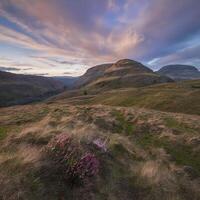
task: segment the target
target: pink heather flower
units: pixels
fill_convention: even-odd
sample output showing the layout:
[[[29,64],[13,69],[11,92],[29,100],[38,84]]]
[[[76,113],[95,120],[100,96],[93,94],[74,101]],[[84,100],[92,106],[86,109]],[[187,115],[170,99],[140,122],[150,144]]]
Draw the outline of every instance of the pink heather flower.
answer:
[[[104,141],[98,138],[99,139],[94,140],[93,143],[96,147],[104,152],[108,151],[107,150],[106,145],[106,141]]]
[[[60,148],[64,148],[66,144],[68,144],[70,139],[68,135],[64,133],[62,134],[60,134],[55,137],[56,142],[57,144]]]
[[[81,154],[79,143],[77,143],[71,138],[66,134],[63,133],[58,135],[51,140],[47,146],[57,164],[61,165],[64,169],[62,172],[64,177],[72,183],[72,186],[76,181],[77,180],[82,180],[82,182],[85,178],[94,176],[98,173],[99,167],[99,163],[98,159],[94,155],[90,153],[86,153],[81,157],[80,152]]]
[[[78,175],[82,180],[85,177],[89,177],[94,176],[98,173],[99,167],[99,163],[98,159],[94,155],[90,153],[86,153],[78,162],[74,167],[73,171],[74,175]]]

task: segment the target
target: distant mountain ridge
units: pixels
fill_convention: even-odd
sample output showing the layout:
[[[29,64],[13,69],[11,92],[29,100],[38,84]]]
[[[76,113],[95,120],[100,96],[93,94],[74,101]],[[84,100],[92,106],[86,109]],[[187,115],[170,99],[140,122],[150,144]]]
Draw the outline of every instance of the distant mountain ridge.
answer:
[[[189,80],[200,79],[200,73],[198,69],[196,67],[188,65],[168,65],[163,67],[158,71],[157,72],[158,74],[170,77],[171,78],[174,80],[178,81],[181,80]]]
[[[89,88],[104,89],[109,89],[127,87],[140,87],[158,83],[173,82],[170,78],[156,74],[152,70],[140,63],[136,61],[128,59],[123,59],[116,62],[117,63],[112,63],[100,65],[98,65],[87,70],[87,72],[78,79],[74,84],[75,88],[85,87]]]
[[[23,104],[42,99],[51,96],[60,92],[64,91],[65,86],[59,81],[55,80],[52,78],[45,77],[39,76],[29,75],[15,74],[7,72],[0,71],[0,106],[6,106],[19,104]]]

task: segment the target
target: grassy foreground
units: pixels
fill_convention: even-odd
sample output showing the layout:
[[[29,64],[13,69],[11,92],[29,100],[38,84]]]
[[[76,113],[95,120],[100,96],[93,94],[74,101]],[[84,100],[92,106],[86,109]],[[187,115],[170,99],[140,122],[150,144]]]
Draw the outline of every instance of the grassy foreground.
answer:
[[[19,199],[51,199],[104,200],[140,199],[143,200],[179,200],[200,199],[200,150],[199,146],[200,142],[200,117],[195,115],[188,115],[167,113],[145,109],[127,108],[104,106],[74,106],[67,104],[52,103],[10,107],[0,109],[0,199],[12,200]],[[73,187],[63,179],[64,174],[58,170],[56,165],[46,153],[46,148],[50,140],[60,133],[65,134],[74,139],[79,146],[81,151],[92,152],[99,159],[99,171],[97,176],[91,178],[85,183],[81,185],[77,185]],[[94,144],[95,140],[103,141],[104,145],[104,150],[98,148]]]

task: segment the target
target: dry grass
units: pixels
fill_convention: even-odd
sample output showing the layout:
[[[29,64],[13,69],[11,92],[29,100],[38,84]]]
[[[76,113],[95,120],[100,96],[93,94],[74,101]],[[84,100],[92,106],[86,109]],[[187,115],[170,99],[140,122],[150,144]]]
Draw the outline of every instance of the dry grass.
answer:
[[[200,178],[200,158],[198,157],[200,150],[198,147],[200,139],[200,117],[188,115],[167,113],[156,111],[143,109],[102,106],[72,106],[64,103],[62,104],[40,104],[24,106],[19,106],[1,109],[0,122],[1,127],[9,127],[9,130],[0,142],[0,182],[1,186],[0,199],[4,199],[9,200],[14,199],[100,199],[119,200],[117,199],[172,200],[178,200],[199,199]],[[86,151],[91,151],[97,155],[100,162],[101,168],[98,177],[83,187],[79,187],[72,189],[62,181],[62,177],[56,176],[55,166],[51,162],[45,152],[45,147],[50,139],[60,133],[65,133],[75,138]],[[97,138],[104,140],[106,145],[107,151],[103,153],[93,146],[92,143]],[[29,116],[30,108],[33,112]]]

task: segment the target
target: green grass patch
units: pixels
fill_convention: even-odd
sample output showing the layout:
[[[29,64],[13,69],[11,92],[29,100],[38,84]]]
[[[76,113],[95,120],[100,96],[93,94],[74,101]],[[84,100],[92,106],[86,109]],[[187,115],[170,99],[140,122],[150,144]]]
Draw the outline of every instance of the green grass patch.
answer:
[[[154,137],[149,133],[144,133],[142,137],[140,137],[136,140],[137,144],[138,144],[144,148],[151,147],[151,146],[155,146],[155,142],[156,142]]]
[[[13,119],[15,124],[20,125],[27,123],[36,122],[42,120],[48,113],[50,111],[46,108],[42,108],[44,109],[34,111],[32,112],[25,112],[15,115]]]
[[[117,123],[114,128],[115,132],[120,133],[122,133],[128,135],[132,135],[134,133],[135,129],[135,127],[132,122],[128,121],[123,114],[124,113],[122,113],[119,111],[113,111],[113,113],[112,113],[115,118],[117,122]]]
[[[198,172],[200,176],[200,158],[198,154],[194,152],[193,152],[191,147],[185,145],[179,144],[175,146],[174,146],[168,142],[164,142],[163,145],[164,147],[167,151],[172,157],[178,165],[187,165],[191,166],[198,171]]]
[[[56,108],[51,114],[52,117],[56,120],[62,120],[60,119],[64,116],[68,116],[70,114],[68,110],[69,109],[63,108],[64,109]]]
[[[165,125],[169,128],[175,129],[183,132],[192,132],[190,133],[197,132],[192,128],[190,127],[186,124],[182,122],[177,121],[175,118],[171,117],[168,117],[164,119]]]
[[[143,148],[147,149],[152,147],[157,148],[161,148],[165,149],[167,153],[171,155],[172,159],[174,160],[177,165],[186,165],[191,166],[199,172],[200,175],[200,156],[192,150],[192,147],[182,144],[169,141],[167,138],[158,138],[152,134],[148,133],[144,134],[144,135],[137,139],[137,144],[138,144]]]
[[[6,127],[2,127],[4,126],[0,127],[0,140],[2,140],[6,138],[8,132],[8,128]]]

